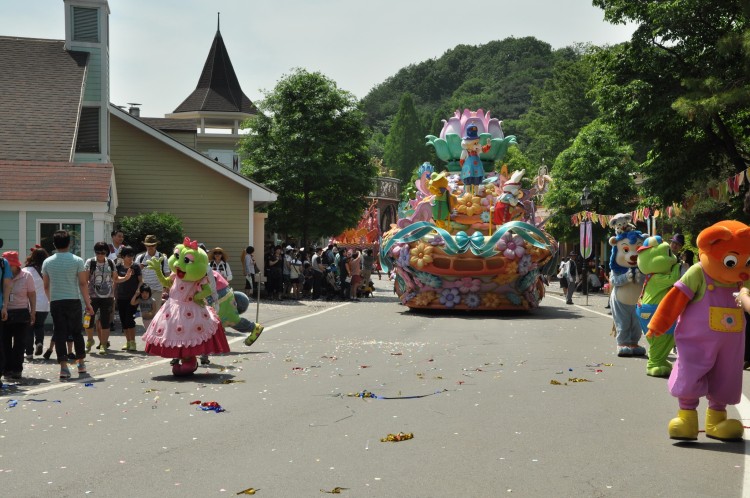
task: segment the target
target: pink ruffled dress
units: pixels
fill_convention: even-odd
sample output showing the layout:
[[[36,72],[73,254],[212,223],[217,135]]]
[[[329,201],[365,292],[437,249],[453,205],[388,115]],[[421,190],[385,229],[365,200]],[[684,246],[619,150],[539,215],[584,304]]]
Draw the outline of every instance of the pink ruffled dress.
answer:
[[[168,358],[187,358],[204,354],[226,353],[230,350],[223,327],[215,310],[209,306],[200,306],[192,300],[203,284],[209,282],[206,278],[197,282],[186,282],[175,275],[169,298],[160,309],[143,335],[142,340],[146,342],[145,351],[150,354]]]

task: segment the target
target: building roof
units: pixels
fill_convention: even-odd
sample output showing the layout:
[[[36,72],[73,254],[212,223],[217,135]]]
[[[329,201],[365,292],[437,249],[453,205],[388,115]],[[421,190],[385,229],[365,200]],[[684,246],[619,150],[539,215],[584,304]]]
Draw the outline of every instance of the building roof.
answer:
[[[277,200],[278,194],[267,187],[227,168],[219,162],[209,158],[198,151],[180,142],[171,136],[147,124],[144,120],[135,117],[115,105],[110,104],[110,115],[120,119],[162,142],[190,158],[197,161],[218,173],[247,188],[252,192],[252,196],[256,206],[261,206]]]
[[[86,72],[88,53],[64,50],[64,41],[0,36],[0,87],[2,91],[0,111],[0,159],[11,160],[27,159],[68,162],[72,159],[75,148],[75,137]]]
[[[250,114],[256,114],[258,110],[255,106],[243,92],[241,88],[219,30],[217,30],[197,86],[195,90],[175,109],[174,113],[202,111],[229,112],[238,112]]]
[[[110,199],[110,189],[114,166],[110,163],[71,163],[67,162],[15,160],[0,160],[0,194],[0,199],[7,201],[83,201],[106,202]]]
[[[159,130],[174,131],[191,131],[197,134],[197,127],[193,121],[187,121],[183,119],[176,119],[152,117],[138,117],[138,119],[150,126]]]

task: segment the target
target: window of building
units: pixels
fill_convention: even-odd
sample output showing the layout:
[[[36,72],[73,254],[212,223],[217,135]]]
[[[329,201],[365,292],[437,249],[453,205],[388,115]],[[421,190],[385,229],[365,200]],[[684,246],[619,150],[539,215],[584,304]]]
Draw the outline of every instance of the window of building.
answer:
[[[89,8],[74,6],[72,10],[73,34],[72,41],[89,42],[99,43],[98,15],[98,10],[93,8]]]
[[[67,230],[71,236],[70,249],[71,253],[82,257],[82,247],[83,241],[82,237],[84,225],[83,221],[56,221],[46,220],[44,221],[38,221],[38,239],[41,246],[51,254],[55,252],[53,241],[53,236],[56,231],[61,230]]]
[[[83,107],[81,111],[76,146],[76,152],[81,153],[100,153],[100,107]]]

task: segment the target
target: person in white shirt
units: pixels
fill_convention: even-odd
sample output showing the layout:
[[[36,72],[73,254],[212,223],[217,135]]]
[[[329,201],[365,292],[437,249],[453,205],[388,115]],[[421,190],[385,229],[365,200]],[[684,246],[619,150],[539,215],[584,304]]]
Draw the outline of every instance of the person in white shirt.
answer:
[[[35,246],[26,261],[23,271],[28,272],[32,276],[34,283],[36,295],[36,301],[35,318],[33,326],[28,329],[25,344],[25,352],[26,360],[29,361],[33,358],[32,353],[38,356],[43,354],[44,330],[45,321],[49,313],[50,306],[49,301],[44,291],[44,285],[41,273],[42,262],[49,256],[46,250],[39,246]]]
[[[227,257],[221,247],[217,247],[208,252],[209,264],[210,268],[218,272],[230,283],[233,277],[230,266],[227,261]]]
[[[146,235],[143,242],[146,251],[136,256],[135,263],[141,267],[143,282],[149,286],[153,300],[154,300],[153,309],[154,314],[159,310],[162,304],[162,300],[163,286],[156,274],[156,272],[146,267],[147,262],[152,259],[157,259],[163,257],[161,264],[162,273],[167,277],[170,273],[168,262],[168,256],[157,251],[157,245],[159,242],[155,235]]]
[[[111,236],[112,242],[108,244],[109,248],[109,253],[108,258],[114,262],[118,259],[120,250],[124,247],[124,233],[120,230],[115,230],[111,232]]]

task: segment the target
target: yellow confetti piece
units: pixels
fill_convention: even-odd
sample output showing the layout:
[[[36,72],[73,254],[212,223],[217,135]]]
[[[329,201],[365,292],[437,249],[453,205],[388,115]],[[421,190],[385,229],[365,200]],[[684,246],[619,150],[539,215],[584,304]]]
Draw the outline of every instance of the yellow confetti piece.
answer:
[[[564,384],[558,381],[553,379],[553,380],[550,381],[551,386],[552,385],[562,385]],[[566,383],[565,385],[567,385]]]
[[[584,378],[580,378],[572,377],[574,378],[569,378],[568,381],[571,382],[577,383],[580,382],[591,382],[593,381]]]
[[[339,494],[344,490],[350,489],[348,488],[340,487],[336,487],[331,490],[330,491],[322,489],[320,491],[324,493],[333,494]]]
[[[160,392],[157,389],[148,389],[143,393],[147,393]]]
[[[221,382],[223,384],[243,383],[247,382],[244,380],[229,379],[226,379]]]
[[[252,495],[257,494],[255,493],[261,489],[250,488],[248,488],[246,489],[236,493],[236,495]]]
[[[384,438],[379,441],[383,442],[398,442],[413,439],[414,437],[413,433],[406,433],[400,432],[396,434],[389,434]]]

